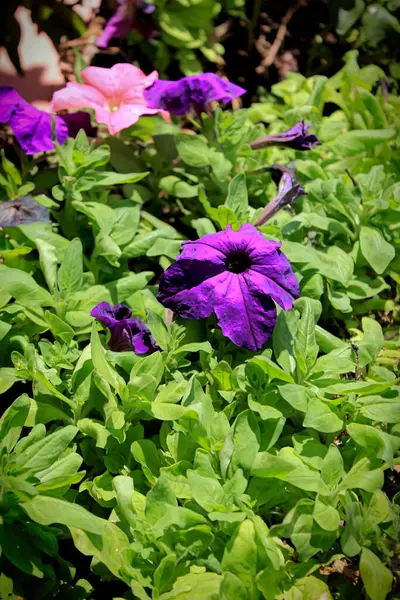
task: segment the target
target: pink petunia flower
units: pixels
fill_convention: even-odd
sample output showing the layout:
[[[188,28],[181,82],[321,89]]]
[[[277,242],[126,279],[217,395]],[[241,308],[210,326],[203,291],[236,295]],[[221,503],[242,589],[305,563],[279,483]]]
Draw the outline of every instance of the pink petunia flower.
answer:
[[[147,77],[138,67],[125,63],[119,63],[110,68],[88,66],[80,73],[85,84],[69,82],[64,89],[56,91],[53,95],[51,106],[53,111],[75,108],[92,108],[95,112],[97,122],[107,124],[109,132],[112,135],[132,125],[143,115],[161,114],[168,121],[170,116],[167,111],[148,107],[144,94],[144,90],[152,85],[158,78],[158,74],[155,70]]]

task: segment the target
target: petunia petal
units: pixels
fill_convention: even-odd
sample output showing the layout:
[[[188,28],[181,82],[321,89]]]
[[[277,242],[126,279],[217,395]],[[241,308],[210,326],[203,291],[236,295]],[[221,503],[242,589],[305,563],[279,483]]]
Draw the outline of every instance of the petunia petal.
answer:
[[[91,66],[84,68],[81,74],[86,84],[98,90],[104,96],[111,99],[116,98],[127,101],[131,98],[136,98],[136,89],[143,90],[153,84],[158,77],[158,73],[154,70],[148,77],[139,68],[127,63],[118,63],[110,68],[95,67]]]
[[[55,92],[52,99],[51,106],[52,111],[57,111],[61,110],[91,108],[95,111],[97,121],[101,123],[108,123],[110,113],[106,99],[102,93],[96,89],[88,85],[70,82],[62,89]]]
[[[185,318],[204,318],[212,313],[212,303],[210,298],[205,298],[198,303],[190,293],[192,289],[196,289],[204,282],[208,280],[214,280],[215,276],[219,275],[225,271],[225,266],[222,260],[208,260],[180,259],[175,262],[165,271],[161,277],[157,299],[167,307],[178,311],[181,316]]]
[[[182,291],[162,303],[175,311],[182,317],[196,319],[209,317],[214,311],[223,334],[240,347],[245,347],[251,350],[259,350],[269,338],[273,330],[276,319],[276,309],[273,301],[265,292],[259,281],[254,282],[251,276],[239,275],[225,271],[213,277],[205,280],[197,286]]]
[[[17,106],[30,106],[28,102],[22,98],[19,94],[13,87],[9,86],[0,86],[0,122],[8,122]]]
[[[26,105],[17,106],[13,112],[9,121],[12,130],[22,148],[26,154],[33,154],[54,149],[52,126],[52,115],[43,111],[39,110],[27,103]],[[56,115],[55,120],[56,137],[59,144],[63,144],[68,136],[68,129],[66,123]]]

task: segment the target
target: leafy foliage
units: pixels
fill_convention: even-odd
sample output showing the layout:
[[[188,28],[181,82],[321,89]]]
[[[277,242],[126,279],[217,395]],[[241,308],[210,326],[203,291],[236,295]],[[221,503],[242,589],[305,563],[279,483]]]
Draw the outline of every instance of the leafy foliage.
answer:
[[[163,600],[254,600],[367,597],[385,600],[398,577],[400,505],[396,472],[400,461],[400,402],[397,373],[400,354],[398,336],[399,199],[398,96],[373,93],[374,82],[383,74],[377,66],[360,68],[351,52],[342,70],[330,79],[291,74],[251,109],[204,114],[191,131],[147,117],[119,137],[90,144],[83,132],[57,149],[44,172],[26,158],[23,174],[3,161],[2,199],[12,198],[25,185],[52,214],[54,224],[34,223],[5,229],[1,237],[0,348],[0,390],[8,408],[0,419],[1,521],[1,596],[38,598],[96,598],[103,582],[112,581],[109,597]],[[301,284],[302,294],[291,311],[281,311],[269,346],[257,354],[239,349],[222,337],[212,318],[205,321],[174,320],[156,300],[157,275],[174,261],[183,240],[247,222],[254,223],[276,191],[270,164],[290,164],[307,193],[260,228],[269,239],[280,240]],[[108,351],[105,334],[89,315],[92,307],[102,301],[128,304],[147,324],[160,349],[146,357]],[[287,148],[250,149],[249,143],[265,135],[265,122],[275,134],[304,118],[323,142],[305,155]]]

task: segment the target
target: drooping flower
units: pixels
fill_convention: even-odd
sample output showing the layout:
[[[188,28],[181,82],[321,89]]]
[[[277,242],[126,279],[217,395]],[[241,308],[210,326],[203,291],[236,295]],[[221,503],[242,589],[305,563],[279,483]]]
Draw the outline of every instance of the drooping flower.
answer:
[[[117,352],[125,350],[133,350],[137,355],[153,352],[158,349],[158,347],[149,330],[139,317],[132,317],[132,311],[128,306],[121,304],[113,306],[106,302],[101,302],[91,310],[91,315],[95,318],[109,329],[111,334],[109,345],[110,349]]]
[[[131,29],[137,29],[146,37],[151,37],[152,27],[144,27],[141,17],[152,14],[156,9],[156,4],[148,3],[143,0],[117,0],[117,7],[113,15],[107,23],[101,36],[96,41],[96,45],[100,48],[107,48],[110,42],[114,38],[122,39],[126,37]]]
[[[292,204],[297,199],[301,196],[306,194],[305,190],[298,184],[294,184],[292,175],[288,169],[280,165],[274,165],[271,169],[280,174],[280,177],[277,196],[266,206],[256,223],[256,227],[263,224],[271,218],[281,209],[285,206]]]
[[[112,135],[132,125],[143,115],[151,115],[160,113],[167,119],[165,111],[149,107],[144,96],[144,90],[155,82],[159,74],[154,70],[148,77],[137,67],[130,64],[119,63],[110,68],[95,67],[89,66],[82,70],[81,74],[84,84],[72,82],[67,83],[66,87],[53,93],[52,110],[56,111],[70,109],[92,108],[95,112],[97,122],[107,124],[109,132]]]
[[[0,202],[0,227],[13,227],[38,222],[50,223],[49,210],[35,201],[33,197],[30,195],[28,196],[22,197],[9,201]]]
[[[54,149],[52,126],[52,117],[55,121],[56,140],[59,144],[63,144],[69,136],[74,138],[81,127],[89,134],[94,131],[90,123],[90,114],[82,112],[60,115],[54,115],[38,109],[21,97],[15,89],[9,86],[0,86],[0,122],[8,122],[18,142],[26,154],[33,154]]]
[[[246,90],[234,84],[224,80],[220,77],[213,73],[203,73],[205,74],[188,76],[176,81],[160,80],[156,81],[151,88],[145,91],[145,96],[149,105],[154,108],[164,109],[175,115],[183,115],[187,113],[192,105],[198,114],[205,111],[208,104],[213,101],[220,101],[226,104],[232,100],[246,93]]]
[[[320,140],[313,134],[308,132],[312,125],[305,125],[304,121],[301,121],[289,129],[282,133],[268,135],[261,138],[250,143],[250,147],[253,149],[258,149],[273,145],[288,147],[297,150],[308,151],[312,149],[312,147],[321,144]]]
[[[178,259],[162,275],[157,298],[165,306],[173,310],[181,317],[191,319],[207,318],[214,312],[223,334],[237,345],[255,351],[261,349],[272,333],[276,322],[276,309],[274,301],[285,310],[291,309],[294,300],[299,296],[299,285],[294,275],[289,262],[280,249],[281,243],[267,240],[256,228],[249,224],[244,224],[236,233],[229,225],[226,230],[213,234],[205,234],[200,240],[184,242]]]

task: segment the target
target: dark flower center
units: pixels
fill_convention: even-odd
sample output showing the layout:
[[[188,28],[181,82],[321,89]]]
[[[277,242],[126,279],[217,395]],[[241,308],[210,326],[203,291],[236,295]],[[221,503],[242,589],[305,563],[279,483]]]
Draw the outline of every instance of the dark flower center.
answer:
[[[128,306],[121,306],[116,310],[114,314],[114,318],[117,320],[122,320],[130,317],[131,312]]]
[[[249,256],[243,252],[235,253],[228,256],[225,263],[228,270],[234,273],[238,274],[243,272],[250,267],[251,263]]]

